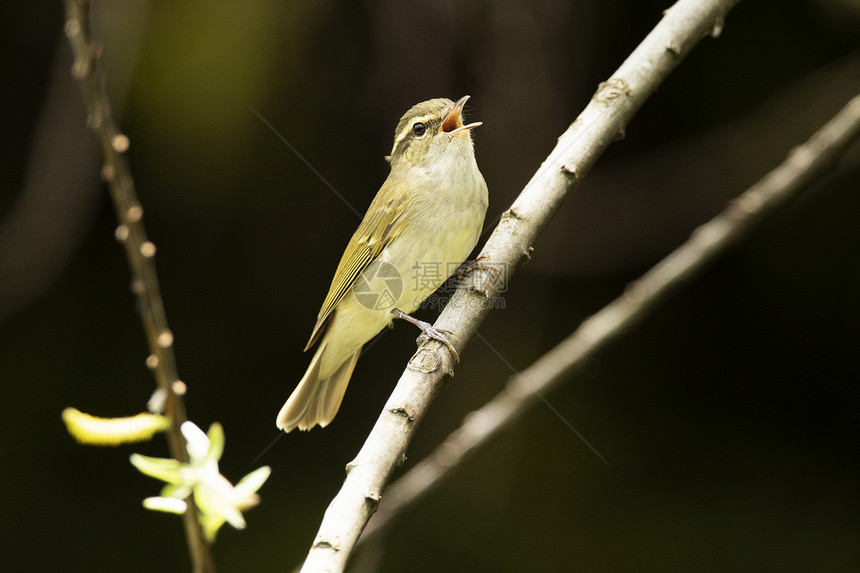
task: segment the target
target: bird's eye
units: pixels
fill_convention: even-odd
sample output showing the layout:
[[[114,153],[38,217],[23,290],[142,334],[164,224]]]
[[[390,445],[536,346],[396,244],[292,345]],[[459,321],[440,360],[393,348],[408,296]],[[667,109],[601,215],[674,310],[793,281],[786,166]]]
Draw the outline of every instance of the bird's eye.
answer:
[[[420,122],[416,122],[412,127],[413,134],[418,137],[420,137],[424,135],[426,131],[426,127],[424,123]]]

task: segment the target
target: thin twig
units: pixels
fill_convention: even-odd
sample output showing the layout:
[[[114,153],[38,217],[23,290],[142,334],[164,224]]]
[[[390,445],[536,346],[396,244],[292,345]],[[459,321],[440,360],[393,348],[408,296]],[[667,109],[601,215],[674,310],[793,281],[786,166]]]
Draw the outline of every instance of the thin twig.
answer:
[[[860,96],[856,96],[835,116],[803,145],[794,150],[782,164],[728,205],[722,213],[695,231],[690,239],[627,288],[624,294],[587,320],[568,337],[522,372],[509,379],[504,390],[482,407],[468,415],[462,426],[456,430],[427,457],[387,488],[383,507],[369,524],[359,542],[359,546],[379,539],[403,511],[434,489],[457,467],[473,455],[538,402],[539,395],[553,389],[570,378],[591,357],[608,343],[630,329],[674,290],[758,226],[767,216],[790,202],[821,179],[860,135]]]
[[[186,417],[181,394],[185,387],[178,377],[173,345],[173,334],[168,327],[154,262],[155,246],[147,237],[143,223],[143,209],[137,197],[126,153],[129,146],[129,138],[121,133],[114,118],[106,89],[104,75],[99,64],[102,47],[91,38],[88,0],[64,0],[66,15],[65,32],[75,57],[71,75],[79,82],[88,111],[87,125],[97,136],[102,149],[103,161],[101,174],[109,189],[119,222],[115,235],[125,249],[132,275],[131,289],[137,299],[150,354],[146,361],[147,366],[153,371],[158,389],[166,399],[165,410],[171,422],[168,441],[171,456],[184,464],[188,461],[185,441],[179,429]],[[197,518],[197,508],[189,496],[183,522],[194,569],[198,573],[214,573],[215,569],[210,547],[204,536]]]
[[[666,12],[664,17],[609,80],[601,84],[586,109],[560,138],[556,147],[500,221],[481,253],[484,260],[506,267],[508,279],[520,264],[529,258],[534,243],[566,197],[579,183],[610,143],[623,135],[625,127],[647,98],[701,39],[710,34],[716,36],[722,29],[725,15],[739,0],[681,0]],[[357,457],[347,467],[347,477],[340,491],[330,504],[303,567],[302,572],[342,571],[361,533],[374,512],[393,471],[402,463],[414,433],[452,369],[452,355],[435,341],[424,340],[411,360]],[[474,336],[491,306],[487,302],[499,292],[495,273],[476,268],[476,287],[457,290],[434,327],[458,333],[456,346],[459,353]]]

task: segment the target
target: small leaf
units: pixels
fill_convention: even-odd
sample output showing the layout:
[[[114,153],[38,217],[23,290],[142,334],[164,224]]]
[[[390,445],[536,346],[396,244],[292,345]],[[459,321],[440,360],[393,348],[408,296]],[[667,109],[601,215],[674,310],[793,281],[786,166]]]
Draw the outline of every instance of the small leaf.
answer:
[[[62,413],[62,418],[69,432],[79,443],[94,445],[108,445],[112,446],[150,440],[155,433],[166,430],[170,424],[169,420],[164,416],[142,413],[132,417],[114,418],[104,418],[92,416],[73,408],[66,408]]]
[[[207,436],[210,442],[209,451],[207,455],[207,460],[218,462],[220,459],[223,453],[225,441],[225,436],[223,428],[220,423],[214,422],[210,427]]]
[[[163,497],[169,497],[181,499],[187,498],[193,491],[193,486],[185,484],[168,484],[162,488],[160,495]]]
[[[263,466],[245,476],[236,484],[235,489],[244,494],[251,494],[256,493],[269,477],[271,473],[271,468],[268,466]]]
[[[187,507],[186,502],[180,499],[169,497],[150,497],[143,500],[143,506],[148,509],[170,513],[181,514],[185,512]]]
[[[139,454],[132,454],[129,461],[140,471],[146,475],[166,482],[172,484],[182,484],[181,470],[182,466],[178,461],[173,459],[157,458],[146,456]]]

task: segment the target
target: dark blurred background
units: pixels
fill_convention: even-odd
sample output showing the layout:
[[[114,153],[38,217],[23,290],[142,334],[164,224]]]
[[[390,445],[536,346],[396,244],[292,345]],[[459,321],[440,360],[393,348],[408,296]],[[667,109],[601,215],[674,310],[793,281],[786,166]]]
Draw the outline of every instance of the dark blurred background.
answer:
[[[103,42],[108,83],[131,147],[130,157],[157,263],[191,418],[203,428],[220,420],[228,438],[221,469],[233,482],[262,463],[274,468],[243,533],[224,527],[214,550],[220,571],[286,571],[303,559],[330,500],[414,348],[415,328],[398,323],[360,360],[337,420],[328,429],[285,436],[257,462],[257,456],[277,435],[274,416],[307,367],[302,351],[344,246],[359,222],[349,208],[256,116],[255,109],[362,213],[385,178],[394,126],[403,112],[419,100],[471,94],[467,117],[485,122],[475,133],[478,162],[491,190],[488,224],[507,208],[596,89],[658,21],[668,0],[436,2],[354,1],[94,2],[95,32]],[[860,567],[860,395],[857,370],[860,341],[860,151],[856,145],[837,171],[691,282],[548,399],[612,464],[607,467],[541,404],[405,516],[377,551],[357,555],[353,571],[857,571]],[[77,446],[64,430],[59,412],[69,405],[103,417],[141,412],[153,387],[124,254],[112,237],[116,219],[98,175],[99,156],[70,67],[60,2],[4,2],[0,10],[3,97],[0,146],[0,357],[3,387],[1,571],[188,571],[189,565],[179,518],[142,510],[140,502],[161,487],[127,463],[130,452],[166,456],[164,440],[114,450]],[[729,16],[721,39],[706,39],[653,96],[557,216],[481,333],[515,368],[525,368],[774,166],[860,91],[860,7],[852,0],[743,1]],[[476,339],[417,435],[406,468],[430,452],[466,415],[500,391],[511,370]]]

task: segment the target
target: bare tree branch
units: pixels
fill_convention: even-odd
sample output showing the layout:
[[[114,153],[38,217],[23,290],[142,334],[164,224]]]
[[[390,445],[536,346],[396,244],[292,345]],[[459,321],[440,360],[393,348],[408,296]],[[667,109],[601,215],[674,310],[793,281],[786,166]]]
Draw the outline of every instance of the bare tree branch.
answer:
[[[588,106],[560,138],[555,148],[501,220],[482,251],[482,257],[506,268],[509,279],[520,263],[529,259],[533,244],[566,197],[579,183],[610,143],[623,135],[626,126],[639,108],[701,39],[721,32],[725,16],[739,0],[681,0],[666,12],[664,17],[608,81],[601,83]],[[448,376],[452,374],[452,356],[436,342],[424,340],[411,360],[357,457],[347,465],[347,477],[340,491],[330,504],[303,567],[303,572],[342,571],[361,533],[374,512],[393,471],[405,460],[405,453],[414,433]],[[475,269],[475,287],[457,291],[434,326],[459,334],[455,345],[459,352],[473,338],[490,307],[487,302],[498,293],[495,273],[485,269]]]
[[[124,246],[132,274],[131,289],[137,299],[150,354],[146,362],[154,374],[159,392],[166,398],[166,413],[171,421],[168,442],[171,456],[185,464],[189,460],[180,427],[186,418],[182,397],[185,387],[178,377],[173,345],[173,334],[168,327],[154,262],[156,247],[147,237],[143,222],[143,209],[137,197],[128,159],[126,155],[129,145],[129,138],[121,133],[115,121],[99,62],[101,46],[91,38],[88,0],[64,0],[66,15],[65,32],[75,57],[71,75],[79,82],[88,111],[87,125],[96,134],[102,149],[103,161],[101,176],[107,184],[120,223],[115,234],[117,240]],[[210,547],[204,536],[197,518],[197,508],[189,496],[183,522],[195,573],[214,573],[215,569]]]
[[[826,175],[843,154],[860,136],[860,96],[856,96],[835,116],[804,144],[793,151],[783,163],[727,206],[722,213],[695,231],[690,239],[627,288],[622,295],[586,321],[568,337],[526,369],[509,379],[504,390],[482,407],[468,415],[462,426],[456,430],[427,457],[387,488],[383,507],[364,532],[359,545],[378,539],[404,510],[433,490],[453,470],[473,455],[538,401],[540,396],[566,381],[591,357],[608,343],[637,324],[644,316],[693,275],[748,234],[771,213],[784,206]]]

